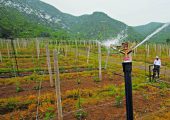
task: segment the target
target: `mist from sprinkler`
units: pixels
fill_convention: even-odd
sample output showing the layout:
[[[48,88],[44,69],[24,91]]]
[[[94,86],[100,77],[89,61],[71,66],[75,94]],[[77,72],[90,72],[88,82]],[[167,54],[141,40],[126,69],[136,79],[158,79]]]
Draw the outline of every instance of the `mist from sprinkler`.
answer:
[[[115,46],[119,46],[124,39],[128,37],[127,32],[127,27],[126,29],[121,31],[116,37],[111,39],[107,39],[106,41],[100,43],[102,44],[102,45],[108,48],[110,48],[110,46]],[[113,47],[113,48],[114,48],[115,47]],[[116,47],[115,48],[116,50]]]

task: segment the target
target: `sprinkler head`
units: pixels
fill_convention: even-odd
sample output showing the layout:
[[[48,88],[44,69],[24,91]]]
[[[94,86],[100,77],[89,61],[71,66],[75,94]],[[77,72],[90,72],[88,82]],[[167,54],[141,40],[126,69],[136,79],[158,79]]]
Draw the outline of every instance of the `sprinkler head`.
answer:
[[[126,43],[122,43],[122,50],[124,54],[123,62],[131,62],[132,60],[132,58],[130,54],[132,51],[133,50],[129,49],[129,45],[128,42],[124,42]]]

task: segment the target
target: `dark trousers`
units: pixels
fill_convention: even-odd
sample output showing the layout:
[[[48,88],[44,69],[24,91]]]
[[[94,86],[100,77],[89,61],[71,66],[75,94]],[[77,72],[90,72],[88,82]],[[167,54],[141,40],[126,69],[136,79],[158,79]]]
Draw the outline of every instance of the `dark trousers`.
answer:
[[[158,65],[154,65],[153,74],[153,79],[155,79],[156,73],[159,79],[160,71],[160,66]]]

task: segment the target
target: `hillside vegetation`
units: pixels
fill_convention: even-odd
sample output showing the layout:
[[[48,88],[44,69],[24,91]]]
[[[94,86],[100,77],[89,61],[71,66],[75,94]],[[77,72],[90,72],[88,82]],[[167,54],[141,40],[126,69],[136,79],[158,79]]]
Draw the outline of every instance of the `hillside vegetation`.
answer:
[[[75,16],[68,14],[62,12],[56,8],[39,0],[0,0],[0,37],[5,38],[10,36],[15,37],[25,38],[32,37],[53,37],[57,39],[63,40],[76,39],[82,39],[91,40],[89,39],[97,40],[95,39],[102,40],[114,38],[122,31],[126,31],[127,36],[126,40],[131,41],[140,41],[159,27],[164,23],[152,23],[145,25],[135,27],[129,26],[122,22],[114,19],[110,17],[106,14],[102,12],[95,12],[89,15]],[[151,42],[166,42],[166,39],[170,38],[170,26],[155,36]]]

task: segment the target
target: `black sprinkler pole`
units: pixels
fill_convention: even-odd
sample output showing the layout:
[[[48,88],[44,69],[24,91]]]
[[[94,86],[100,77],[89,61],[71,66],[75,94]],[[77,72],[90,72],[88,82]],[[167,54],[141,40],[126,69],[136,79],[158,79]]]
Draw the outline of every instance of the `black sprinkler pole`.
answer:
[[[127,120],[133,120],[133,109],[132,94],[132,83],[131,78],[132,66],[132,62],[124,62],[122,63],[124,75],[125,81],[125,86],[126,100],[126,114]]]
[[[125,86],[126,100],[126,114],[127,120],[133,120],[133,109],[132,94],[132,82],[131,78],[132,66],[132,61],[131,54],[132,50],[129,50],[129,46],[127,42],[126,43],[122,43],[122,45],[123,51],[122,49],[124,56],[123,63],[122,63],[124,75],[125,82]]]

